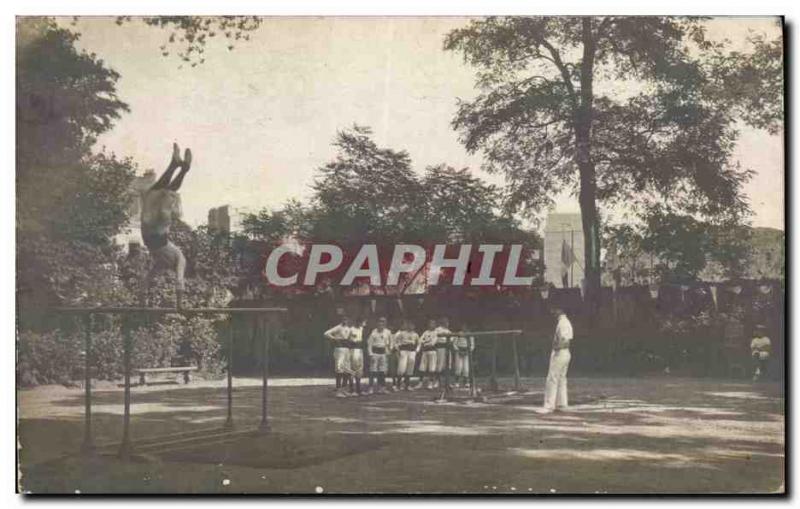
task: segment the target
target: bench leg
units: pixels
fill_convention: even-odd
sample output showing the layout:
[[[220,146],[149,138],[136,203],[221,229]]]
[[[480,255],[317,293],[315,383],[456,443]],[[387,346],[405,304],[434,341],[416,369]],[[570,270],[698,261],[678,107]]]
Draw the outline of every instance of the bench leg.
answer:
[[[140,373],[139,382],[142,386],[146,385],[146,377],[145,373],[141,372]]]
[[[191,372],[189,371],[185,371],[184,374],[184,382],[185,384],[189,384],[191,380]]]

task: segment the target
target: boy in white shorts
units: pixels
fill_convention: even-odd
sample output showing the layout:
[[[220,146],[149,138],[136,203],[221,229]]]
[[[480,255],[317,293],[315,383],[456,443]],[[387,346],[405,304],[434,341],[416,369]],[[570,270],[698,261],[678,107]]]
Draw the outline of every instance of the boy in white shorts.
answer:
[[[463,387],[469,383],[470,369],[469,360],[470,356],[470,352],[474,352],[475,346],[475,337],[465,335],[469,333],[468,327],[464,326],[462,332],[463,336],[456,337],[453,342],[454,370],[455,382]]]
[[[439,319],[439,325],[435,328],[436,338],[436,388],[440,387],[444,382],[444,375],[446,370],[451,368],[450,362],[448,362],[449,356],[449,336],[451,332],[449,328],[449,321],[447,317],[443,317]]]
[[[369,357],[369,392],[373,393],[373,384],[376,378],[378,383],[378,392],[384,393],[388,392],[386,386],[386,376],[388,365],[388,353],[392,346],[392,335],[387,326],[387,320],[383,317],[379,317],[377,326],[371,333],[367,341],[367,349]]]
[[[361,379],[363,375],[364,367],[363,334],[363,329],[367,322],[362,320],[360,325],[350,327],[350,339],[349,343],[350,351],[350,373],[351,375],[349,380],[350,396],[362,396],[361,385]],[[355,391],[354,389],[353,382],[355,382]]]
[[[423,386],[428,389],[432,389],[436,375],[437,363],[437,345],[436,320],[429,320],[428,329],[424,331],[420,339],[420,344],[417,351],[421,353],[421,359],[419,368],[420,374],[420,381],[419,386]]]
[[[324,337],[332,342],[334,347],[333,352],[334,366],[336,385],[336,397],[346,397],[345,389],[350,378],[351,369],[350,364],[351,357],[349,344],[352,329],[349,317],[343,316],[340,324],[335,326],[324,333]]]
[[[410,385],[410,378],[414,373],[414,369],[416,361],[416,353],[420,346],[420,337],[413,329],[412,323],[408,320],[404,320],[400,328],[394,337],[394,346],[399,355],[397,373],[399,379],[402,379],[405,391],[411,390]]]

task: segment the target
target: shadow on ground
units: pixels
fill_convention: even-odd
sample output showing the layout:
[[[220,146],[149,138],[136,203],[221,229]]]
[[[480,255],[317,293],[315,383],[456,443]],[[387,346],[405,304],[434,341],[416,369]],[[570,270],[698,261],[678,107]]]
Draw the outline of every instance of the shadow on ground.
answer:
[[[23,489],[36,493],[55,492],[312,493],[316,492],[353,493],[731,493],[775,492],[783,485],[784,455],[783,395],[776,384],[753,385],[705,380],[649,379],[640,380],[572,379],[572,412],[544,415],[537,413],[542,400],[540,380],[525,380],[531,392],[487,403],[435,403],[430,391],[341,399],[333,398],[330,387],[279,387],[270,389],[270,421],[272,432],[158,447],[141,460],[125,462],[110,456],[83,458],[74,454],[83,439],[81,391],[48,400],[36,417],[26,418],[25,404],[36,405],[36,393],[21,392],[20,453]],[[225,420],[225,390],[217,387],[170,386],[133,394],[132,438],[144,448],[153,436],[218,429]],[[120,440],[122,393],[116,390],[96,391],[94,420],[97,443],[111,443]],[[234,394],[234,419],[238,430],[254,429],[260,421],[260,387],[239,387]]]

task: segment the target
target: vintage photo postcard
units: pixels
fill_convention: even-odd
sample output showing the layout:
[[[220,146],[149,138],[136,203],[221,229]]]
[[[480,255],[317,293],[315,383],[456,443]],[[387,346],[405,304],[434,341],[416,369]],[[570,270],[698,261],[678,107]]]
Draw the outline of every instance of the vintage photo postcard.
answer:
[[[437,17],[124,16],[17,16],[16,21],[16,302],[17,492],[24,494],[344,494],[543,495],[786,494],[784,130],[784,20],[780,17],[517,16]]]

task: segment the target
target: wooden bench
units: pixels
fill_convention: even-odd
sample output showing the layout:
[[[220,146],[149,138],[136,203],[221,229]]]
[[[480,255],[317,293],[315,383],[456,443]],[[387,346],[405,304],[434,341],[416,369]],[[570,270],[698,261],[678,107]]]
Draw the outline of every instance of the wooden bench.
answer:
[[[184,367],[175,367],[153,368],[140,368],[134,369],[134,373],[139,373],[139,381],[140,385],[146,385],[146,375],[151,374],[173,373],[182,374],[186,385],[191,382],[191,372],[196,371],[198,368],[194,366],[186,366]]]

